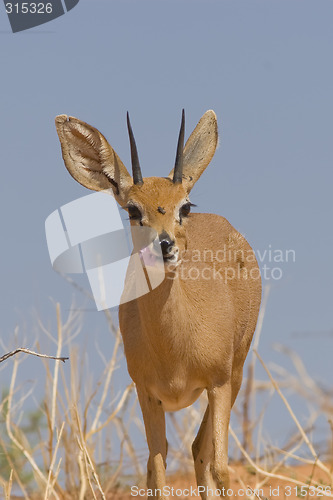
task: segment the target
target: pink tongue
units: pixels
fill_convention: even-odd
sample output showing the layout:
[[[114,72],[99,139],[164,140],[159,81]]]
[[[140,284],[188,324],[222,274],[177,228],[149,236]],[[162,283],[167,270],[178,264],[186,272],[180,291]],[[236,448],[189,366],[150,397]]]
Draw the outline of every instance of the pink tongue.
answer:
[[[144,249],[140,250],[140,257],[143,258],[145,265],[149,265],[151,266],[155,265],[156,261],[156,255],[154,255],[151,251],[149,247],[145,247]]]

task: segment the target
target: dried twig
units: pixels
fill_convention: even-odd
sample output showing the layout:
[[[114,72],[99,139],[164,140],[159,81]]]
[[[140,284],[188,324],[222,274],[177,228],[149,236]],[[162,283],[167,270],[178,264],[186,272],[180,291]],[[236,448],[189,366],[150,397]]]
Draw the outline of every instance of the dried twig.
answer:
[[[8,410],[6,416],[6,425],[7,433],[10,439],[17,448],[23,453],[27,460],[30,464],[37,477],[46,485],[48,484],[47,479],[36,462],[32,455],[19,440],[15,437],[14,432],[12,428],[11,416],[12,406],[12,396],[13,396],[18,364],[17,359],[15,359],[13,368],[13,372],[11,381],[10,386],[8,400]],[[59,500],[59,497],[53,489],[52,491],[55,497]]]
[[[59,448],[60,442],[64,427],[65,423],[66,422],[63,422],[59,432],[58,435],[56,445],[51,462],[48,475],[47,483],[45,491],[44,500],[47,500],[49,497],[49,492],[51,488],[53,490],[59,471],[59,466],[61,462],[61,457],[56,471],[56,474],[53,474],[57,453]],[[52,481],[52,477],[53,475],[53,479]]]
[[[288,402],[282,393],[278,385],[271,374],[266,365],[257,351],[254,351],[259,360],[266,372],[274,388],[275,389],[285,405],[289,413],[296,425],[304,441],[308,447],[319,468],[323,471],[326,472],[332,482],[332,476],[330,471],[322,462],[319,458],[310,440],[304,431],[296,416],[290,406]]]
[[[229,424],[229,431],[232,436],[236,442],[237,445],[242,453],[249,463],[258,473],[268,477],[275,478],[287,482],[297,485],[302,487],[309,488],[308,484],[290,477],[279,474],[273,473],[265,470],[260,467],[253,461],[240,442],[236,434],[233,430]],[[311,489],[318,493],[322,496],[326,496],[332,498],[333,498],[333,494],[327,492],[316,488],[314,485]]]
[[[116,337],[112,356],[106,371],[104,387],[100,402],[98,405],[95,417],[91,426],[90,435],[94,434],[99,424],[104,404],[107,397],[112,376],[114,372],[118,353],[118,350],[121,343],[121,337],[120,330],[118,329]]]
[[[25,348],[18,348],[6,354],[1,357],[0,358],[0,363],[4,361],[10,357],[13,356],[18,353],[21,352],[33,355],[38,357],[51,359],[58,360],[64,362],[70,358],[66,357],[55,357],[35,352],[29,349]]]
[[[77,441],[80,449],[83,455],[83,457],[85,468],[86,477],[88,481],[91,491],[93,495],[94,499],[98,500],[97,499],[91,480],[90,476],[91,474],[99,491],[103,500],[105,500],[105,495],[102,489],[100,481],[92,459],[88,450],[83,433],[79,415],[77,408],[75,406],[75,414],[79,436],[77,436]]]

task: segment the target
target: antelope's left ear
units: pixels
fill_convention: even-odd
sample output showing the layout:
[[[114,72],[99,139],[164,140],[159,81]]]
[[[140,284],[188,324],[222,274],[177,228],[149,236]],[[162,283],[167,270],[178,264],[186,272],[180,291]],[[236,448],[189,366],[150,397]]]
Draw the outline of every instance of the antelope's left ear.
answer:
[[[189,193],[196,182],[209,164],[214,155],[218,142],[218,135],[217,118],[215,112],[212,110],[208,110],[201,118],[185,145],[183,155],[183,178],[182,182],[186,188]],[[173,179],[173,169],[168,176]]]
[[[87,188],[98,191],[112,188],[115,198],[122,206],[126,198],[126,194],[133,183],[130,175],[119,157],[102,134],[97,129],[86,123],[74,117],[69,117],[66,115],[58,115],[55,120],[57,132],[60,140],[64,162],[67,169],[74,179]]]

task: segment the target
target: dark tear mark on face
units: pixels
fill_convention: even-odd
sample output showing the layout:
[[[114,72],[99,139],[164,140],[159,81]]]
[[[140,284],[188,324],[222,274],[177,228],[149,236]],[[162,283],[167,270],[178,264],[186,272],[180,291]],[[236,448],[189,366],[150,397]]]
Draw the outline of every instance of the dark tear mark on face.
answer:
[[[163,216],[166,212],[166,210],[162,207],[158,206],[158,209],[157,209],[159,213],[163,214]]]

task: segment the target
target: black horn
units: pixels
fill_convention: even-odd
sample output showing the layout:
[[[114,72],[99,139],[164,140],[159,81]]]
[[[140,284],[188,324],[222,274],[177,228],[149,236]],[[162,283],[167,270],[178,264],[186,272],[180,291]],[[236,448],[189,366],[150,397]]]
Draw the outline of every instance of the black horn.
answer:
[[[176,157],[174,171],[173,182],[176,183],[182,183],[183,165],[183,155],[184,143],[185,121],[185,113],[183,108],[182,113],[182,117],[181,124],[178,141]]]
[[[138,185],[142,185],[143,183],[142,173],[141,170],[139,160],[136,144],[133,133],[128,112],[127,113],[127,123],[130,142],[131,156],[132,166],[133,180],[134,184]]]

